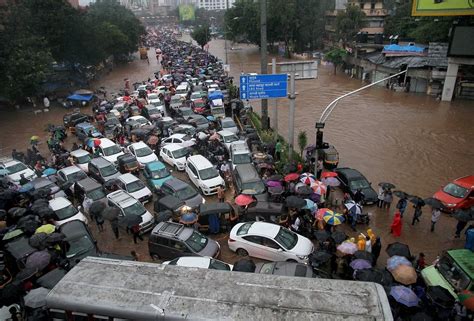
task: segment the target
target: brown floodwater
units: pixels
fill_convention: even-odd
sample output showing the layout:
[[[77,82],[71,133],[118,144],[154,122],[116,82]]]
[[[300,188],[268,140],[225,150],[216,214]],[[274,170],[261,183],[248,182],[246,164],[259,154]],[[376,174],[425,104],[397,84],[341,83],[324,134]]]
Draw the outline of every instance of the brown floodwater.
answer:
[[[379,181],[393,182],[400,190],[423,197],[429,197],[442,185],[458,177],[474,174],[474,101],[455,101],[451,103],[437,101],[432,97],[409,93],[397,93],[379,87],[370,89],[341,101],[326,123],[324,139],[339,149],[341,165],[359,169],[376,187]],[[335,76],[331,66],[320,66],[318,79],[297,81],[296,86],[298,94],[296,101],[295,138],[301,129],[307,132],[310,143],[314,143],[315,124],[325,106],[338,96],[365,85],[359,80],[351,79],[339,71]],[[47,134],[44,130],[48,123],[60,124],[65,110],[60,107],[54,107],[47,113],[33,114],[29,107],[18,110],[0,110],[0,155],[10,155],[12,147],[23,151],[28,145],[29,137],[37,134],[45,140]],[[412,209],[407,210],[401,240],[411,245],[413,252],[425,251],[430,261],[443,249],[462,246],[463,240],[453,240],[455,220],[444,214],[433,233],[429,233],[430,209],[425,208],[421,223],[412,228],[411,223]],[[154,55],[150,55],[150,65],[145,61],[136,60],[126,65],[118,67],[111,73],[93,84],[94,87],[104,86],[110,94],[123,87],[125,78],[129,78],[131,83],[153,77],[153,72],[160,70]],[[238,44],[233,46],[240,49],[228,51],[228,58],[231,65],[231,74],[237,79],[241,72],[258,72],[260,68],[258,47]],[[371,226],[381,237],[385,245],[395,240],[389,234],[389,227],[394,210],[383,211],[373,207],[365,209],[373,213]],[[288,99],[278,99],[278,121],[280,132],[286,138],[288,134]],[[224,40],[217,40],[210,43],[210,52],[224,59]],[[269,113],[272,117],[273,102],[269,101]],[[44,142],[41,149],[46,155],[46,148]]]

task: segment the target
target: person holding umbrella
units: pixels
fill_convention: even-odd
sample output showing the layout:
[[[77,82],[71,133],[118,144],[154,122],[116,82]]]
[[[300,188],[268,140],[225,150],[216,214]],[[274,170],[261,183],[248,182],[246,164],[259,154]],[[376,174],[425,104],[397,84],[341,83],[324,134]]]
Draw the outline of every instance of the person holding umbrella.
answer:
[[[430,231],[434,233],[435,225],[440,218],[441,214],[440,208],[432,207],[431,218],[431,227]]]
[[[422,207],[421,203],[418,203],[413,206],[415,210],[414,213],[412,221],[412,225],[415,225],[416,222],[420,222],[419,216],[420,218],[422,214]]]
[[[402,218],[407,206],[407,200],[405,196],[404,196],[400,198],[396,205],[396,210],[397,208],[400,213]]]

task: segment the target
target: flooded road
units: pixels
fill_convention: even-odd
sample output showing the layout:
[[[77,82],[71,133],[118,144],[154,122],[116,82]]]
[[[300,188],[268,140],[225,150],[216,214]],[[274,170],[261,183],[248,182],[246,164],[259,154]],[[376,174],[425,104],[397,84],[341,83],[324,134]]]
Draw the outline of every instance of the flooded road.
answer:
[[[457,177],[474,174],[474,101],[460,101],[449,103],[440,102],[424,95],[397,93],[381,88],[373,88],[340,102],[327,122],[324,131],[325,141],[335,145],[340,154],[341,165],[359,169],[375,186],[381,181],[393,182],[400,190],[423,197],[431,196],[440,186]],[[296,101],[295,138],[301,129],[307,132],[310,143],[314,143],[314,126],[325,106],[338,96],[362,86],[362,81],[351,79],[339,72],[335,77],[331,66],[321,66],[318,79],[297,81],[296,86],[298,94]],[[34,115],[31,110],[9,111],[0,111],[0,152],[2,156],[10,154],[13,147],[23,151],[27,146],[31,135],[39,135],[46,141],[45,127],[49,123],[60,124],[65,111],[62,107],[53,107],[50,112]],[[410,244],[414,253],[424,251],[428,260],[434,259],[441,249],[463,246],[463,240],[453,240],[455,220],[444,214],[433,233],[429,233],[430,213],[426,206],[420,224],[411,227],[412,207],[406,212],[401,241]],[[150,54],[150,64],[137,59],[126,65],[115,68],[113,72],[93,84],[96,88],[103,85],[109,94],[116,92],[124,86],[124,78],[129,78],[131,83],[152,77],[159,68],[154,55]],[[237,79],[241,72],[258,72],[260,68],[258,48],[238,44],[239,50],[229,50],[228,57],[231,67],[231,74]],[[380,235],[384,246],[394,241],[388,231],[394,210],[386,211],[368,207],[364,210],[373,213],[371,227]],[[280,133],[287,138],[288,120],[288,100],[281,98],[278,102]],[[224,59],[224,40],[217,40],[210,43],[210,52]],[[272,117],[273,102],[269,101],[269,113]],[[40,150],[47,156],[45,143]],[[359,226],[360,232],[364,232],[366,226]]]

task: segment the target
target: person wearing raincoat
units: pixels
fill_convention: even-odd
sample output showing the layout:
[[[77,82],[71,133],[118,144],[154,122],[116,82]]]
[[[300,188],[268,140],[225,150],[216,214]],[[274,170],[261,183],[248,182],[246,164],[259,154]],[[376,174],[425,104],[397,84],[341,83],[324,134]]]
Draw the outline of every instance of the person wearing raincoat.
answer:
[[[376,236],[372,230],[373,229],[368,229],[367,231],[367,235],[369,236],[371,241],[371,245],[375,244],[377,236],[376,238]]]
[[[400,212],[398,210],[395,214],[394,218],[391,225],[391,232],[393,235],[393,236],[397,237],[401,236],[402,225],[402,221]]]
[[[359,251],[365,251],[366,241],[365,235],[361,234],[358,236],[358,240],[357,245]]]

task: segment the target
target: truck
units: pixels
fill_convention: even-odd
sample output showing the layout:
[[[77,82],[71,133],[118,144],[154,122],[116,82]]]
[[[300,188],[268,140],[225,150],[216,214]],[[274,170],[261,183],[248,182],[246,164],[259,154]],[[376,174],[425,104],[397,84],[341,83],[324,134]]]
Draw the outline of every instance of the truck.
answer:
[[[147,53],[148,51],[146,47],[140,47],[139,50],[140,55],[140,59],[145,60],[148,58],[148,54]]]

